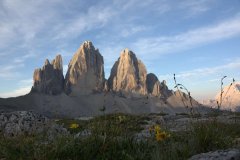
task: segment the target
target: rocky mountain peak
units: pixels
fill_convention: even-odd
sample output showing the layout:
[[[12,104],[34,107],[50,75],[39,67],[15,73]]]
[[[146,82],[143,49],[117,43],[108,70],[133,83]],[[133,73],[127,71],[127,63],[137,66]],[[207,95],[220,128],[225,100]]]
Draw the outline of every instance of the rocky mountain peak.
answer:
[[[45,66],[50,65],[50,63],[48,59],[46,59],[44,65]]]
[[[130,93],[135,93],[144,95],[147,94],[146,83],[146,78],[147,72],[145,66],[141,61],[137,59],[136,55],[131,51],[128,49],[124,49],[120,54],[118,61],[116,61],[112,69],[111,70],[110,78],[108,80],[109,88],[114,91],[118,91]]]
[[[85,41],[81,46],[81,47],[91,49],[89,48],[94,48],[94,47],[91,41]]]
[[[57,55],[55,59],[54,59],[51,64],[47,58],[46,60],[43,67],[41,68],[35,69],[33,77],[34,84],[33,85],[31,92],[35,92],[53,95],[56,95],[62,93],[64,80],[62,66],[62,60],[61,55]]]
[[[132,51],[127,48],[125,49],[120,53],[120,57],[121,61],[129,61],[127,62],[131,61],[135,61],[133,62],[138,61],[136,56]]]
[[[232,85],[228,85],[223,88],[222,100],[221,109],[236,111],[240,111],[240,82],[236,82],[232,83]],[[216,95],[215,99],[215,103],[214,103],[216,107],[216,101],[220,102],[221,92],[220,92]]]
[[[150,72],[147,76],[146,84],[147,84],[148,93],[154,96],[159,96],[164,97],[166,98],[172,94],[172,91],[169,90],[166,84],[166,81],[164,80],[161,82],[160,82],[155,74],[151,73]]]
[[[91,41],[85,41],[76,52],[73,57],[68,66],[68,69],[65,80],[65,90],[67,94],[88,94],[92,92],[94,90],[102,90],[104,86],[105,79],[104,74],[104,63],[103,58],[98,49],[97,48],[96,50]]]
[[[62,59],[61,55],[57,55],[56,58],[50,63],[52,64],[54,69],[63,70],[63,66]]]
[[[154,96],[159,96],[161,95],[160,91],[161,85],[156,75],[152,73],[148,73],[150,74],[147,74],[147,79],[146,81],[148,93],[152,94]]]

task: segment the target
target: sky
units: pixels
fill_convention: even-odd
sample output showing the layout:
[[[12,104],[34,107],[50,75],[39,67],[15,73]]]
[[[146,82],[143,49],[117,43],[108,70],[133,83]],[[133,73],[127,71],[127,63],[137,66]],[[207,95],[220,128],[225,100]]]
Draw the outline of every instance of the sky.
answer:
[[[133,0],[73,0],[69,1],[63,0],[0,0],[0,97],[12,97],[27,94],[30,90],[33,82],[32,77],[34,69],[42,67],[46,58],[52,60],[57,54],[61,54],[63,58],[64,68],[64,73],[66,72],[68,64],[75,52],[85,40],[92,41],[94,46],[99,49],[104,58],[105,75],[108,79],[111,68],[124,48],[128,48],[133,51],[140,60],[143,61],[148,71],[156,74],[160,81],[165,80],[170,89],[174,89],[174,84],[173,75],[175,72],[178,83],[184,84],[191,92],[194,98],[198,100],[209,99],[213,99],[220,89],[220,78],[226,75],[227,77],[224,81],[224,85],[229,84],[233,78],[240,82],[240,0]]]

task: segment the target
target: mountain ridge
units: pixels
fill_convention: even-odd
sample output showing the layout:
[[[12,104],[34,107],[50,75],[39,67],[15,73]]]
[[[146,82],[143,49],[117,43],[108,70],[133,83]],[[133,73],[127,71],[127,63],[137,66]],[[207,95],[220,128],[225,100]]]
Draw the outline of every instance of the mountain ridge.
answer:
[[[189,108],[184,105],[191,106],[189,96],[179,96],[178,94],[184,95],[183,91],[176,94],[176,92],[169,90],[165,81],[160,82],[157,77],[157,76],[152,73],[147,73],[147,69],[141,60],[133,52],[128,49],[121,51],[120,56],[113,66],[110,75],[108,79],[105,78],[104,67],[104,61],[102,56],[98,49],[95,49],[91,41],[85,41],[75,53],[68,66],[68,70],[64,79],[62,68],[62,59],[59,54],[51,63],[47,59],[41,69],[36,69],[33,76],[34,83],[31,92],[27,95],[14,98],[0,99],[0,110],[9,110],[13,111],[18,110],[33,110],[43,114],[55,117],[68,117],[72,118],[80,116],[93,116],[101,114],[100,108],[106,108],[106,113],[112,113],[119,112],[135,114],[141,114],[165,112],[171,114],[186,112],[189,112]],[[201,107],[197,101],[193,100],[193,107],[197,109],[206,110]]]

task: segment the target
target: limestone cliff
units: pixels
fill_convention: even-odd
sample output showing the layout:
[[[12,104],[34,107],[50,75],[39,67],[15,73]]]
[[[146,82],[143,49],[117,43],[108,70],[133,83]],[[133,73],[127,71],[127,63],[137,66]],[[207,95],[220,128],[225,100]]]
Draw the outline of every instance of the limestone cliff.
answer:
[[[147,94],[146,81],[147,72],[145,66],[141,61],[137,59],[136,55],[131,51],[127,49],[126,49],[121,52],[120,58],[115,63],[112,69],[111,68],[111,73],[109,78],[108,81],[109,89],[118,92],[134,93],[143,95]]]
[[[45,62],[44,66],[41,68],[39,68],[34,71],[33,79],[34,83],[31,92],[35,92],[47,94],[51,95],[55,95],[59,94],[63,92],[63,87],[64,81],[62,63],[62,59],[61,55],[57,55],[55,59],[50,63],[48,59]]]
[[[91,41],[85,41],[80,47],[74,55],[70,62],[68,66],[68,70],[65,79],[65,92],[68,94],[77,95],[88,94],[95,90],[99,91],[103,90],[105,81],[104,72],[104,63],[102,55],[100,54],[98,49],[97,48],[96,50]]]

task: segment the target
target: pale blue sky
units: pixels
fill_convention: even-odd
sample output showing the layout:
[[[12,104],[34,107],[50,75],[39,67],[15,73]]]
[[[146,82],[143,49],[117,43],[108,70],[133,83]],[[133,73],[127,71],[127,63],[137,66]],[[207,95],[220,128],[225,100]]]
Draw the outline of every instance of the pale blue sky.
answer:
[[[134,0],[91,0],[73,0],[69,1],[63,0],[0,0],[0,97],[4,97],[15,96],[27,93],[30,89],[32,84],[32,76],[34,69],[42,66],[46,58],[52,59],[59,53],[63,56],[65,69],[74,53],[85,40],[90,40],[104,57],[106,78],[108,78],[111,67],[120,55],[120,51],[126,48],[130,48],[146,65],[148,72],[152,72],[156,74],[161,81],[165,79],[170,88],[173,89],[173,73],[177,73],[177,79],[187,87],[198,100],[213,98],[219,90],[220,78],[226,74],[229,78],[224,82],[228,84],[233,76],[238,82],[240,79],[240,0]]]

